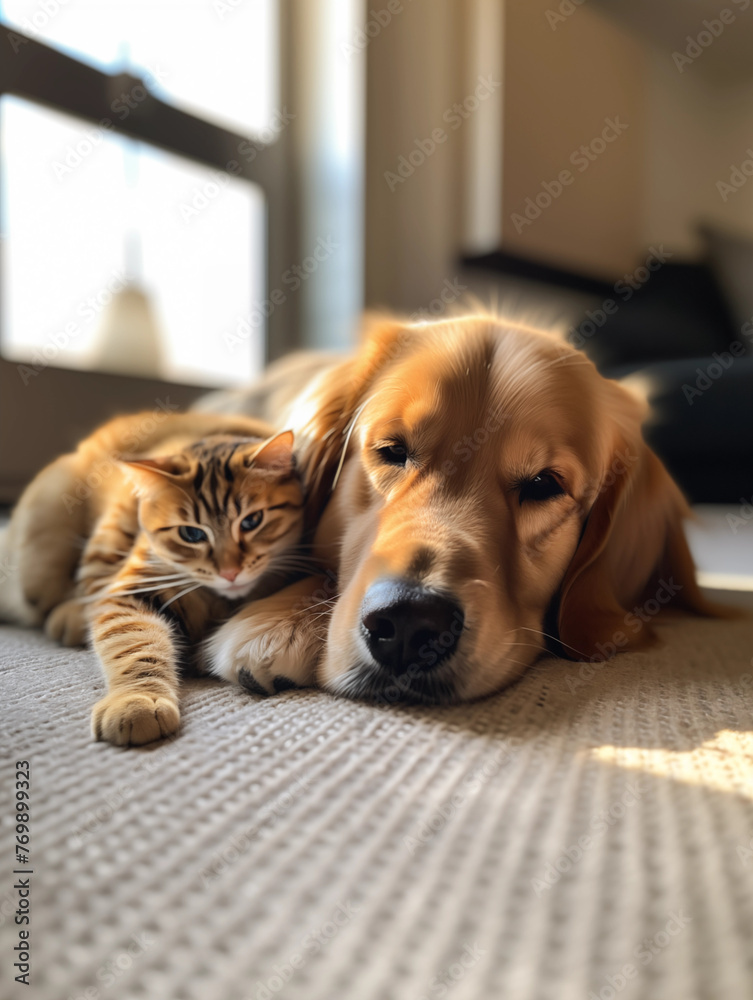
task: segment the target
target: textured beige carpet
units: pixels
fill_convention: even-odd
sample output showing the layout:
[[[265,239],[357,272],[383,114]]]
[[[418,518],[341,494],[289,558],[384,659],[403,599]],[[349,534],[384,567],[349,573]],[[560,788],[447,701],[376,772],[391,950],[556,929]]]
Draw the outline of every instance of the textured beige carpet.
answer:
[[[664,626],[665,647],[593,668],[550,659],[505,694],[470,706],[443,709],[374,707],[301,691],[262,701],[214,681],[188,683],[181,737],[159,749],[122,751],[88,741],[88,710],[103,684],[91,653],[62,651],[34,633],[1,628],[3,845],[0,854],[0,996],[92,1000],[245,1000],[274,997],[314,1000],[411,1000],[423,997],[578,1000],[614,998],[740,1000],[753,996],[753,628],[749,622],[726,624],[693,621]],[[31,988],[14,983],[13,946],[18,943],[9,802],[15,760],[31,761]]]

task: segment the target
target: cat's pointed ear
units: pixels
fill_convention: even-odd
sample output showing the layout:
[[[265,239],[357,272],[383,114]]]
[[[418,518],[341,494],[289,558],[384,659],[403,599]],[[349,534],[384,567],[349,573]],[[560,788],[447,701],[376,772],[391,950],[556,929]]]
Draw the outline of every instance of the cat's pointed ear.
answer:
[[[190,471],[190,462],[184,455],[172,455],[149,458],[139,457],[128,458],[123,456],[120,460],[121,464],[127,466],[132,476],[137,479],[151,479],[155,476],[171,478],[180,478]]]
[[[286,430],[269,439],[254,451],[249,451],[245,457],[245,465],[250,468],[263,469],[274,471],[282,471],[294,468],[295,464],[295,458],[293,450],[294,442],[294,433],[290,430]]]

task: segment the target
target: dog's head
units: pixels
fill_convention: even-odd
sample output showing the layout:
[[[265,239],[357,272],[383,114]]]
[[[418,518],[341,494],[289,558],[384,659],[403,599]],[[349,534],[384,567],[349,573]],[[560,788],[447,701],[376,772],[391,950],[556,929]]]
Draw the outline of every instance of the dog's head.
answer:
[[[640,434],[646,406],[616,382],[603,379],[588,359],[554,335],[483,316],[413,327],[385,320],[373,328],[360,354],[331,374],[318,394],[312,425],[314,442],[304,460],[313,495],[334,485],[317,532],[318,552],[337,568],[340,595],[334,607],[319,679],[326,688],[343,694],[423,701],[471,699],[495,691],[519,675],[540,653],[549,635],[559,641],[562,654],[578,659],[598,659],[652,642],[651,618],[669,601],[704,610],[680,523],[687,509],[680,492]]]

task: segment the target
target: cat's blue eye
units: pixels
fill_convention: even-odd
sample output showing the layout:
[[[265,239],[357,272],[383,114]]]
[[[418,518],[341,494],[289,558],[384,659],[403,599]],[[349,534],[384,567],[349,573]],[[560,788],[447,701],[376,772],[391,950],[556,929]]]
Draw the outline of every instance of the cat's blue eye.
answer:
[[[242,531],[250,531],[256,528],[261,523],[263,516],[263,512],[261,510],[249,515],[242,520],[240,526]]]
[[[207,536],[206,532],[199,528],[184,525],[179,528],[179,534],[182,540],[189,543],[194,544],[207,540]]]

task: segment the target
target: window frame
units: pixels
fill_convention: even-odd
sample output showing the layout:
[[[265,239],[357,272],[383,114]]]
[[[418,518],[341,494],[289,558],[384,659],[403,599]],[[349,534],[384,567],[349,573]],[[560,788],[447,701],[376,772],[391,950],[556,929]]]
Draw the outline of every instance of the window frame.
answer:
[[[13,95],[91,123],[109,119],[114,131],[257,185],[266,199],[265,282],[289,259],[285,238],[291,232],[289,200],[285,197],[284,144],[281,140],[267,144],[169,104],[153,94],[143,79],[126,71],[109,75],[0,21],[0,96]],[[0,504],[14,501],[27,479],[54,456],[75,446],[77,439],[114,413],[149,407],[162,397],[186,407],[207,389],[203,387],[102,372],[48,368],[26,386],[18,376],[17,365],[3,358],[3,330],[0,324]],[[277,313],[269,316],[265,341],[265,358],[268,362],[296,347],[297,324]],[[147,94],[123,120],[113,113],[113,101],[140,86]],[[241,145],[253,141],[258,151],[253,159],[239,155]],[[280,24],[281,70],[285,35]],[[14,431],[19,425],[25,429],[20,438]]]

